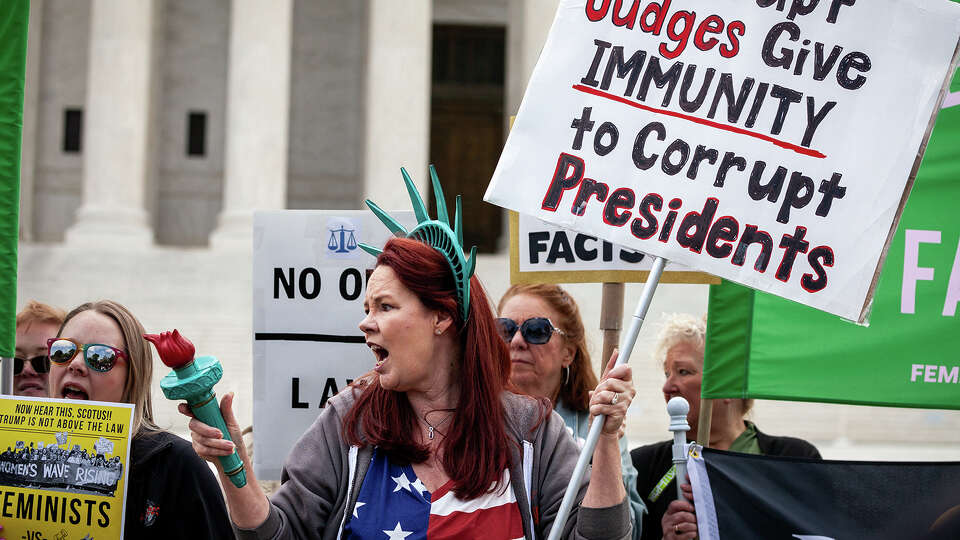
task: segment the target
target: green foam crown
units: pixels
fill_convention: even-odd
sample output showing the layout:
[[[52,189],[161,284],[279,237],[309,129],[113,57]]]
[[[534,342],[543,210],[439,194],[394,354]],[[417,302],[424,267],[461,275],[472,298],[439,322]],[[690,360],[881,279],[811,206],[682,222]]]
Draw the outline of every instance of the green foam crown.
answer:
[[[401,172],[418,222],[417,226],[409,232],[399,223],[368,198],[365,203],[387,227],[394,234],[416,239],[427,244],[442,254],[446,259],[452,271],[462,317],[465,322],[468,318],[470,298],[470,279],[475,272],[476,247],[471,247],[469,260],[465,255],[463,247],[461,196],[456,196],[456,209],[453,230],[451,226],[443,193],[435,168],[431,164],[429,168],[437,209],[437,220],[430,219],[426,206],[420,194],[406,170],[401,167]],[[382,253],[380,249],[361,243],[360,247],[375,257]]]

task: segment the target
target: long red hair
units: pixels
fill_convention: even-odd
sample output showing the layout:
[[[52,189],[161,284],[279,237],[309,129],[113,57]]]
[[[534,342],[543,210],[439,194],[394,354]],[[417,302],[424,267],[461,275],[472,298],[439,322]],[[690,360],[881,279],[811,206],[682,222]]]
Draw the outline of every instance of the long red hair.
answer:
[[[414,239],[392,238],[387,243],[376,264],[392,268],[404,286],[411,290],[428,309],[443,312],[450,316],[459,332],[462,354],[458,368],[454,372],[460,388],[459,400],[441,446],[443,469],[453,481],[453,490],[460,499],[472,499],[490,491],[509,464],[510,454],[501,395],[509,384],[510,362],[508,349],[498,333],[490,303],[477,277],[471,278],[468,319],[465,325],[459,309],[452,272],[444,257],[428,245]],[[414,443],[414,432],[419,429],[417,417],[404,393],[387,390],[380,386],[377,373],[355,382],[354,390],[358,398],[343,420],[343,437],[350,445],[374,445],[398,461],[421,464],[429,458],[429,447]]]

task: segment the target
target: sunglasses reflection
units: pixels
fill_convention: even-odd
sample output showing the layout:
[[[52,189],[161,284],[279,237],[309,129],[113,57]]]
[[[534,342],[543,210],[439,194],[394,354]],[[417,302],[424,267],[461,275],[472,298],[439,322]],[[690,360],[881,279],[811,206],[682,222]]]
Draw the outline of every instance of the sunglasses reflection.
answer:
[[[51,338],[48,342],[48,352],[49,360],[54,364],[61,366],[67,365],[78,353],[82,353],[85,362],[88,368],[99,373],[105,373],[111,370],[120,358],[127,358],[126,352],[109,345],[92,343],[93,344],[81,344],[70,338]]]

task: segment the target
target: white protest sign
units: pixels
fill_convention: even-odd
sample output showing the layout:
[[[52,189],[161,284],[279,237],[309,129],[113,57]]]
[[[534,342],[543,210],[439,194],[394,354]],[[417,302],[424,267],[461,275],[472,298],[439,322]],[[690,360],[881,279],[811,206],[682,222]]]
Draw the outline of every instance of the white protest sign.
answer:
[[[328,399],[344,388],[355,378],[373,368],[374,360],[357,325],[364,316],[363,305],[367,270],[373,267],[375,259],[358,247],[359,243],[382,247],[390,236],[389,231],[371,211],[332,211],[289,210],[256,213],[254,219],[253,287],[254,291],[253,346],[255,452],[254,467],[259,478],[278,480],[283,463],[296,441],[311,425]],[[411,211],[390,213],[403,225],[412,227],[416,222]]]
[[[923,143],[960,37],[960,6],[944,0],[659,0],[653,1],[563,0],[485,197],[487,201],[575,230],[862,322],[868,313],[873,281],[902,206],[911,173]]]
[[[580,283],[603,282],[625,283],[646,281],[652,266],[652,258],[636,251],[620,247],[586,234],[564,229],[527,215],[510,212],[510,246],[511,284],[524,283]],[[665,283],[720,283],[719,278],[700,272],[696,272],[676,263],[669,263],[660,280]]]

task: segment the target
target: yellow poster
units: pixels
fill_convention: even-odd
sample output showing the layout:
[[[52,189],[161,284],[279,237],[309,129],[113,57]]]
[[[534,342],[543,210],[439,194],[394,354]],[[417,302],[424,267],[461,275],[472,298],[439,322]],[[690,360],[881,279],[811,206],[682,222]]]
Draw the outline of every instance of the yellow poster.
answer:
[[[5,538],[23,540],[101,540],[122,538],[131,426],[134,409],[132,404],[0,396],[0,521]]]

